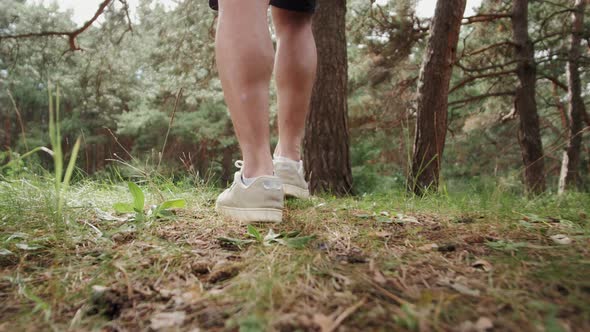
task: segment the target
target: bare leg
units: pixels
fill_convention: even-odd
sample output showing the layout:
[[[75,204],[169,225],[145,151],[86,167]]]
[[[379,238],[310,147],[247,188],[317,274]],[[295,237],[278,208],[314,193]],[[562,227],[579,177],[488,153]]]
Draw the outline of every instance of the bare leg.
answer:
[[[275,73],[278,92],[278,108],[279,142],[275,150],[275,155],[300,161],[301,155],[301,143],[304,133],[306,116],[309,110],[309,105],[317,67],[317,53],[311,27],[312,14],[285,10],[280,8],[272,7],[272,15],[278,39],[277,55],[275,62]]]
[[[270,151],[269,128],[269,86],[272,73],[274,52],[267,23],[268,0],[219,0],[219,18],[216,37],[216,60],[225,98],[240,146],[244,161],[243,175],[248,178],[273,174],[273,166]]]

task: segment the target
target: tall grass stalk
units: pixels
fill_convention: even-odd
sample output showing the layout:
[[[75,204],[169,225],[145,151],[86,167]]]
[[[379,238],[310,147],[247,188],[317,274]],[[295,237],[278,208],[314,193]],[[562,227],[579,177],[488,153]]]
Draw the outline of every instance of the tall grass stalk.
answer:
[[[58,221],[63,221],[63,210],[65,203],[65,197],[75,166],[77,157],[80,147],[82,137],[78,137],[72,149],[69,161],[64,174],[64,156],[62,148],[62,141],[60,121],[60,91],[58,86],[56,89],[55,106],[51,86],[48,90],[49,100],[49,131],[50,141],[53,150],[51,154],[53,159],[54,167],[54,183],[56,199],[57,199],[55,209],[56,217]]]

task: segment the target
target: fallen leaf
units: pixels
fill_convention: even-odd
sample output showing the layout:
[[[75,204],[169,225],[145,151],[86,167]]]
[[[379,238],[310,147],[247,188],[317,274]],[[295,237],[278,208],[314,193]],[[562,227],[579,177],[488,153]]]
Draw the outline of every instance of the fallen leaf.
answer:
[[[188,304],[193,304],[198,302],[202,298],[202,294],[199,288],[198,287],[194,287],[194,288],[173,297],[176,306],[178,306]]]
[[[480,295],[480,291],[472,289],[465,285],[455,280],[451,280],[447,278],[443,278],[438,281],[439,285],[448,287],[464,295],[472,296],[477,297]]]
[[[431,251],[436,250],[440,247],[437,244],[433,243],[429,244],[428,244],[418,247],[417,249],[420,251]]]
[[[492,265],[488,261],[481,259],[477,260],[472,264],[472,267],[488,272],[492,270]]]
[[[123,222],[128,220],[130,218],[124,217],[118,217],[111,214],[98,208],[94,208],[97,217],[102,220],[105,221],[112,221]]]
[[[20,249],[25,250],[31,251],[39,249],[43,247],[36,245],[31,245],[24,243],[19,243],[15,245],[17,246],[16,247]]]
[[[329,317],[326,316],[322,314],[314,314],[313,319],[313,323],[314,323],[319,327],[321,332],[331,331],[330,330],[330,329],[333,323],[333,320]]]
[[[13,255],[14,253],[9,250],[2,248],[0,248],[0,256],[4,256]]]
[[[485,332],[489,331],[493,329],[493,324],[491,320],[489,318],[485,317],[481,317],[477,320],[478,321],[474,323],[471,321],[466,321],[459,325],[458,330],[456,331],[463,332]]]
[[[272,229],[269,229],[268,233],[267,234],[263,239],[263,244],[266,246],[270,246],[272,243],[278,241],[276,240],[282,236],[283,235],[275,233]]]
[[[5,240],[5,242],[8,242],[14,239],[25,239],[29,237],[28,234],[17,232],[18,233],[14,233]]]
[[[101,285],[93,285],[92,288],[93,294],[98,295],[105,293],[109,288]]]
[[[475,322],[475,326],[478,332],[484,332],[493,329],[494,326],[491,320],[492,319],[490,319],[486,317],[480,317],[476,323]]]
[[[179,326],[183,324],[186,318],[186,313],[183,311],[177,311],[173,312],[163,312],[155,314],[150,320],[150,325],[151,329],[156,330],[160,330],[176,326]]]
[[[563,234],[559,234],[549,237],[556,243],[562,245],[568,245],[572,243],[572,239],[567,236]]]
[[[407,216],[402,214],[397,214],[395,220],[396,223],[403,224],[409,223],[420,224],[420,223],[417,218],[411,216]]]

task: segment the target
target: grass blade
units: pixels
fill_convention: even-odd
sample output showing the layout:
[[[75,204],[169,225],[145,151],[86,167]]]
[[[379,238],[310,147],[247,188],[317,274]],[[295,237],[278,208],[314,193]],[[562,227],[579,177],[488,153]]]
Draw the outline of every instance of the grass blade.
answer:
[[[263,238],[259,231],[252,225],[248,225],[247,229],[247,233],[252,237],[256,239],[256,241],[261,242],[263,242]]]
[[[185,208],[186,206],[186,201],[183,199],[174,199],[172,200],[168,200],[161,204],[159,208],[159,210],[165,210],[175,208]]]
[[[131,193],[133,197],[133,206],[136,212],[141,213],[143,213],[143,211],[145,203],[145,197],[143,191],[136,184],[132,182],[128,182],[128,186]]]
[[[68,188],[70,180],[74,170],[77,158],[81,143],[81,137],[78,137],[73,147],[71,156],[66,170],[63,182],[63,189],[65,190]]]

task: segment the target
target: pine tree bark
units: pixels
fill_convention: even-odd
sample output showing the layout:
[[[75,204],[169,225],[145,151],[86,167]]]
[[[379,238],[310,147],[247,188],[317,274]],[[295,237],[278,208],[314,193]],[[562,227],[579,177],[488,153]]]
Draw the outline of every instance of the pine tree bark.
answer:
[[[566,150],[563,155],[558,190],[558,194],[563,194],[567,188],[576,188],[579,184],[579,178],[580,159],[582,140],[582,135],[584,124],[585,105],[582,96],[582,87],[579,70],[581,53],[581,42],[584,29],[584,12],[586,5],[586,0],[576,0],[573,14],[572,15],[572,29],[567,66],[568,94],[568,107],[567,118],[568,142]]]
[[[537,69],[534,57],[534,45],[530,38],[528,31],[528,0],[513,0],[512,22],[517,66],[516,70],[519,81],[514,102],[516,111],[519,116],[519,129],[518,136],[524,165],[525,187],[529,193],[542,193],[546,187],[544,169],[544,155],[535,96],[536,90]]]
[[[346,195],[351,193],[352,187],[352,179],[349,149],[347,95],[348,73],[346,32],[345,28],[346,6],[346,0],[321,0],[314,16],[313,27],[318,53],[318,66],[316,83],[312,93],[310,112],[306,121],[306,132],[304,140],[304,163],[310,183],[311,193],[328,192],[338,195]]]
[[[448,96],[452,70],[456,57],[460,28],[466,5],[466,0],[438,0],[436,7],[434,19],[420,75],[418,90],[416,130],[411,171],[410,190],[419,195],[423,194],[428,190],[438,190],[439,177],[447,130]]]

